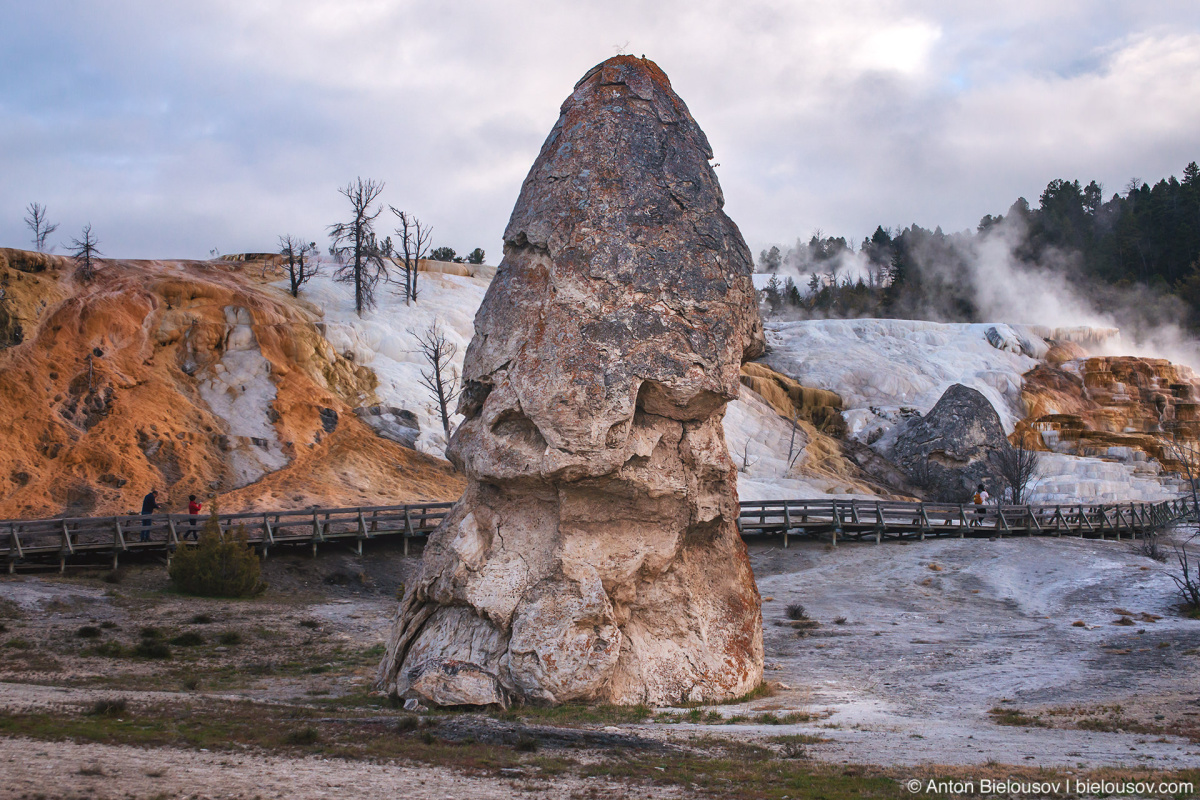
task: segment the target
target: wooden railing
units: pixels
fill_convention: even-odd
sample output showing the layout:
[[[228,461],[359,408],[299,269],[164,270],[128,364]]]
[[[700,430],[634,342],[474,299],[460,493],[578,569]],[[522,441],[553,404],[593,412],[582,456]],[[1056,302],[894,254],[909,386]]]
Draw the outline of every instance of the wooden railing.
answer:
[[[170,552],[196,538],[212,517],[181,514],[155,514],[0,521],[0,558],[7,558],[10,573],[20,561],[57,559],[62,567],[71,556],[89,554],[111,554],[115,567],[121,553],[148,551]],[[221,514],[216,518],[221,536],[245,534],[249,542],[264,553],[279,545],[309,545],[315,551],[320,544],[335,542],[349,543],[361,554],[363,541],[379,537],[402,536],[407,555],[409,538],[426,535],[437,527],[454,503],[440,502],[391,506],[340,508],[312,508],[293,510]]]
[[[924,538],[931,536],[1073,535],[1102,538],[1135,538],[1189,516],[1189,505],[1182,499],[1158,503],[986,506],[871,500],[814,500],[743,501],[737,527],[742,535],[782,535],[785,547],[791,536],[844,540]],[[0,521],[0,559],[6,560],[11,573],[19,563],[57,561],[61,569],[77,557],[111,556],[114,567],[123,553],[154,552],[169,555],[195,538],[211,517],[180,514],[157,514]],[[245,534],[247,540],[265,555],[274,547],[286,545],[309,546],[315,555],[320,544],[347,543],[361,555],[363,541],[387,537],[402,537],[406,555],[410,538],[425,536],[437,528],[454,503],[439,502],[390,506],[342,508],[314,508],[222,514],[216,518],[222,536]]]
[[[878,500],[802,500],[750,501],[742,503],[738,526],[743,536],[754,534],[782,534],[785,547],[789,536],[828,537],[835,545],[838,539],[862,539],[909,538],[924,539],[929,536],[1071,535],[1100,538],[1136,538],[1188,517],[1191,508],[1183,498],[1155,503],[1027,505],[988,505],[925,503]]]

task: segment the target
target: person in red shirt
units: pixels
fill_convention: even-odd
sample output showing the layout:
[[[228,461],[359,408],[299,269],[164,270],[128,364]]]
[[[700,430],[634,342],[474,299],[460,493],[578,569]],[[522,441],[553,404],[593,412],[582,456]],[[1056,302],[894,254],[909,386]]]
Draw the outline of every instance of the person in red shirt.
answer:
[[[198,539],[197,523],[199,515],[202,509],[202,504],[198,502],[196,496],[194,494],[189,495],[188,512],[190,516],[189,525],[189,532],[193,541]]]

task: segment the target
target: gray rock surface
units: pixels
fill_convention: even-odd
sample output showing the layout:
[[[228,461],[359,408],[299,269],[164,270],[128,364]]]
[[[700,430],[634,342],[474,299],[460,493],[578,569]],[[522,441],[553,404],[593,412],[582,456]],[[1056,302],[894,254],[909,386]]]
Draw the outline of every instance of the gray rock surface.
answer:
[[[965,503],[970,501],[978,484],[983,481],[992,494],[997,494],[996,481],[990,458],[993,453],[1010,447],[997,412],[983,394],[961,384],[953,384],[942,396],[927,415],[910,418],[901,424],[886,455],[907,473],[914,484],[924,489],[929,499],[945,502]]]
[[[413,412],[391,406],[376,405],[355,408],[353,413],[373,429],[381,436],[410,448],[414,448],[420,433],[419,421]]]
[[[576,86],[526,179],[505,234],[505,257],[475,319],[475,335],[466,354],[459,411],[467,417],[451,438],[448,455],[470,478],[467,491],[426,546],[421,573],[405,595],[379,678],[385,690],[440,706],[579,700],[658,704],[737,697],[756,687],[762,676],[761,605],[737,525],[736,473],[726,449],[721,422],[725,404],[738,396],[740,364],[763,350],[762,325],[751,280],[752,256],[723,206],[707,140],[656,64],[622,55],[591,69]]]

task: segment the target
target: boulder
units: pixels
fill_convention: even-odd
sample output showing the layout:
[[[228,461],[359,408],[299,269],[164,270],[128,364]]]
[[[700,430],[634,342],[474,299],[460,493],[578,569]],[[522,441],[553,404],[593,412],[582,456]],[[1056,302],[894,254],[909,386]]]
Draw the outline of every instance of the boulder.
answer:
[[[426,545],[421,571],[406,591],[379,675],[381,689],[440,706],[583,701],[660,704],[739,697],[761,683],[763,662],[760,600],[737,524],[736,474],[726,448],[721,421],[726,403],[738,396],[740,365],[763,351],[762,325],[751,280],[752,256],[734,223],[726,216],[708,142],[662,71],[649,60],[620,55],[593,68],[577,84],[525,181],[504,236],[505,255],[475,320],[475,334],[465,357],[459,412],[465,416],[447,452],[468,477],[468,489]]]
[[[928,414],[907,419],[896,431],[887,455],[910,476],[913,483],[924,489],[931,500],[956,503],[969,502],[978,484],[983,481],[994,495],[997,490],[991,454],[1010,447],[998,414],[983,393],[960,384],[955,384],[946,390]]]

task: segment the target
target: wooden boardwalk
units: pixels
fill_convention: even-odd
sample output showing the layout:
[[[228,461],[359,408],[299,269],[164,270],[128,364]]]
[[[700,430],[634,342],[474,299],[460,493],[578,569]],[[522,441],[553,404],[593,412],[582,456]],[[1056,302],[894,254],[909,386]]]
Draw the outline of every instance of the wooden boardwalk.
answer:
[[[983,537],[1018,535],[1064,535],[1101,538],[1135,538],[1188,517],[1190,508],[1183,499],[1154,503],[999,506],[982,506],[888,501],[811,499],[742,502],[738,526],[743,537],[758,535],[781,536],[785,548],[791,536],[826,539],[834,544],[846,540],[923,539],[936,536]],[[115,569],[122,554],[151,553],[167,556],[192,541],[210,517],[181,514],[157,514],[0,521],[0,557],[12,573],[20,566],[92,564],[109,558]],[[364,541],[401,537],[406,555],[410,538],[428,536],[441,522],[454,503],[440,502],[378,507],[325,508],[222,514],[217,517],[222,535],[235,535],[243,529],[249,542],[265,555],[273,548],[288,546],[310,547],[314,555],[322,544],[342,544],[361,554]]]
[[[781,534],[786,548],[790,535],[829,539],[834,545],[840,540],[920,539],[942,536],[963,537],[985,537],[1019,535],[1064,535],[1097,538],[1134,539],[1188,517],[1191,508],[1183,498],[1155,503],[1047,505],[967,505],[876,500],[791,500],[742,502],[738,526],[743,536],[758,534]]]

